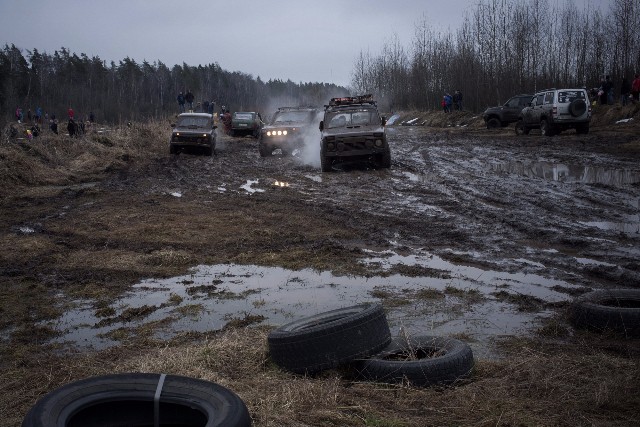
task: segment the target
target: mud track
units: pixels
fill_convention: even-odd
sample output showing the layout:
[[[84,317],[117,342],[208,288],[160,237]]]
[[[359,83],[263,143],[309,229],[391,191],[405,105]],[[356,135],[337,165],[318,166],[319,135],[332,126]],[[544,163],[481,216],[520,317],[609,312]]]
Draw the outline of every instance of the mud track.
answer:
[[[30,188],[3,201],[3,275],[6,288],[1,326],[4,342],[31,342],[34,338],[93,341],[85,335],[70,338],[69,330],[112,326],[111,339],[132,338],[126,328],[181,322],[184,331],[217,311],[205,305],[207,300],[234,308],[220,311],[219,319],[197,325],[201,330],[222,328],[228,321],[275,324],[309,312],[371,300],[384,301],[394,327],[426,328],[478,341],[481,348],[491,336],[514,333],[540,317],[562,309],[571,298],[590,289],[639,286],[640,280],[640,155],[635,130],[594,129],[590,135],[579,136],[571,132],[547,139],[535,134],[518,138],[509,131],[453,130],[400,126],[388,128],[392,149],[392,168],[379,170],[365,164],[344,165],[332,173],[320,173],[318,160],[302,151],[290,156],[259,157],[255,139],[221,137],[216,157],[189,154],[153,156],[107,177],[73,185]],[[160,279],[180,276],[158,302],[149,296]],[[182,276],[198,265],[224,266],[221,271]],[[136,304],[122,299],[137,282]],[[171,306],[171,317],[148,315]],[[253,275],[265,279],[255,286],[247,285]],[[232,306],[230,300],[241,300],[245,305]],[[176,283],[187,290],[182,294],[175,289]],[[314,291],[325,286],[334,293]],[[270,268],[282,268],[272,276]]]

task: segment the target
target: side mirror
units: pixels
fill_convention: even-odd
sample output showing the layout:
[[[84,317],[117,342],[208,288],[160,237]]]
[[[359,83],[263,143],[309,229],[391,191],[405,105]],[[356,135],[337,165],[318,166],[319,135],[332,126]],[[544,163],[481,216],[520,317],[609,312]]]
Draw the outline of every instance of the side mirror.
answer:
[[[386,124],[386,117],[382,116],[381,119],[381,125],[384,127]]]
[[[170,124],[171,129],[172,128],[175,128],[177,126],[175,125],[177,124],[174,123]]]
[[[218,128],[217,124],[216,126],[215,124],[213,127],[214,130]]]
[[[319,126],[319,130],[322,131],[323,131],[324,127],[324,125],[323,121],[320,121]]]

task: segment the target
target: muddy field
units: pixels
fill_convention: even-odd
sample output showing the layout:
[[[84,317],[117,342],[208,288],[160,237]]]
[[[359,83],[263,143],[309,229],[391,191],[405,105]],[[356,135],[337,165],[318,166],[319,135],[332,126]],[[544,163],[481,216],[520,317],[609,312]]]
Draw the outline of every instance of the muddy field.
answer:
[[[518,138],[511,129],[488,131],[473,117],[461,117],[449,127],[388,126],[393,167],[378,170],[366,164],[343,164],[331,173],[320,173],[317,147],[261,159],[255,139],[220,136],[216,157],[188,154],[168,156],[166,123],[92,131],[79,141],[62,136],[33,142],[3,140],[0,149],[1,208],[0,219],[0,347],[2,392],[0,425],[16,425],[36,398],[58,385],[91,374],[137,369],[152,372],[161,369],[215,380],[235,389],[246,401],[256,425],[370,425],[393,426],[441,424],[443,414],[417,403],[427,393],[436,393],[442,403],[458,399],[472,406],[444,409],[453,425],[563,425],[579,415],[582,425],[632,425],[640,417],[638,393],[640,345],[635,341],[574,331],[566,320],[566,308],[574,297],[592,289],[640,287],[640,126],[632,122],[599,124],[586,137],[570,131],[548,139],[535,132]],[[471,344],[478,368],[465,392],[367,388],[330,377],[321,379],[293,379],[269,364],[264,344],[250,351],[238,343],[262,342],[269,328],[306,315],[368,301],[381,301],[386,308],[393,333],[455,336]],[[534,374],[522,378],[512,363],[515,345],[517,357],[533,356],[541,365],[556,364],[570,390],[527,394],[526,403],[507,400],[517,394],[507,387],[503,396],[477,388],[485,374],[500,382],[501,370],[540,391]],[[237,350],[255,355],[259,376],[272,378],[257,386],[224,362],[209,374],[179,364],[180,352],[196,353],[235,334]],[[567,373],[578,366],[603,367],[594,377],[613,383],[585,397],[580,376]],[[317,399],[338,396],[312,411],[301,401],[285,402],[292,388],[302,395],[319,386]],[[161,363],[163,351],[173,356]]]

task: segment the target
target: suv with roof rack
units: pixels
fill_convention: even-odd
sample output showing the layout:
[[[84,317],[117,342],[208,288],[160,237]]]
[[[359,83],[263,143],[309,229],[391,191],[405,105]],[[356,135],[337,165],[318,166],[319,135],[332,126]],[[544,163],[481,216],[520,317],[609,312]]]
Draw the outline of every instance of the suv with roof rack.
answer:
[[[583,88],[557,89],[553,88],[537,92],[533,97],[529,105],[522,110],[515,128],[516,134],[528,134],[531,129],[540,129],[543,136],[552,136],[566,129],[576,129],[577,134],[588,134],[591,117],[591,107],[587,90]]]
[[[314,123],[317,125],[319,110],[312,107],[280,107],[273,116],[269,124],[263,127],[261,131],[258,144],[260,156],[263,157],[271,156],[275,149],[280,149],[283,155],[290,153],[296,148],[302,147]]]
[[[321,133],[321,147],[320,154],[322,171],[327,172],[332,170],[334,162],[345,161],[371,161],[383,168],[389,168],[391,164],[391,155],[385,128],[385,118],[380,116],[377,105],[370,94],[352,97],[332,98],[329,105],[325,105],[324,117],[319,126]]]

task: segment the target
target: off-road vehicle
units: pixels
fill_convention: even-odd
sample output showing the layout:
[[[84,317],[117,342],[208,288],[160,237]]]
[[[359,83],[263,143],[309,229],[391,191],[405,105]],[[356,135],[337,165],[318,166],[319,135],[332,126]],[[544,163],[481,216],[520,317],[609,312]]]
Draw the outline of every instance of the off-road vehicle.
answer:
[[[385,128],[385,118],[380,116],[377,105],[370,94],[353,97],[331,98],[329,105],[325,105],[324,117],[319,126],[321,133],[321,168],[323,172],[331,171],[334,162],[349,160],[350,161],[373,161],[381,168],[389,168],[391,164],[391,155]]]
[[[264,124],[259,113],[255,112],[234,112],[231,121],[231,137],[240,137],[250,135],[257,139],[260,135],[260,130]]]
[[[310,107],[280,107],[274,114],[269,124],[262,127],[258,144],[260,156],[264,157],[272,155],[274,150],[280,149],[283,155],[291,153],[294,149],[302,147],[306,138],[310,136],[311,131],[317,132],[317,122],[319,113],[318,109]]]
[[[170,125],[173,129],[169,144],[169,148],[170,154],[176,154],[185,149],[190,148],[203,149],[206,155],[210,156],[215,153],[216,141],[216,132],[217,126],[214,124],[213,115],[204,113],[183,113],[178,115],[176,123]]]
[[[540,129],[543,136],[552,136],[566,129],[575,129],[578,134],[588,134],[591,117],[591,107],[587,90],[582,88],[557,89],[553,88],[538,92],[534,96],[529,105],[523,109],[515,126],[516,134],[528,134],[531,129]]]
[[[505,127],[512,123],[517,122],[522,109],[529,104],[533,96],[532,94],[520,94],[512,97],[501,106],[487,108],[484,113],[483,116],[487,129]]]

